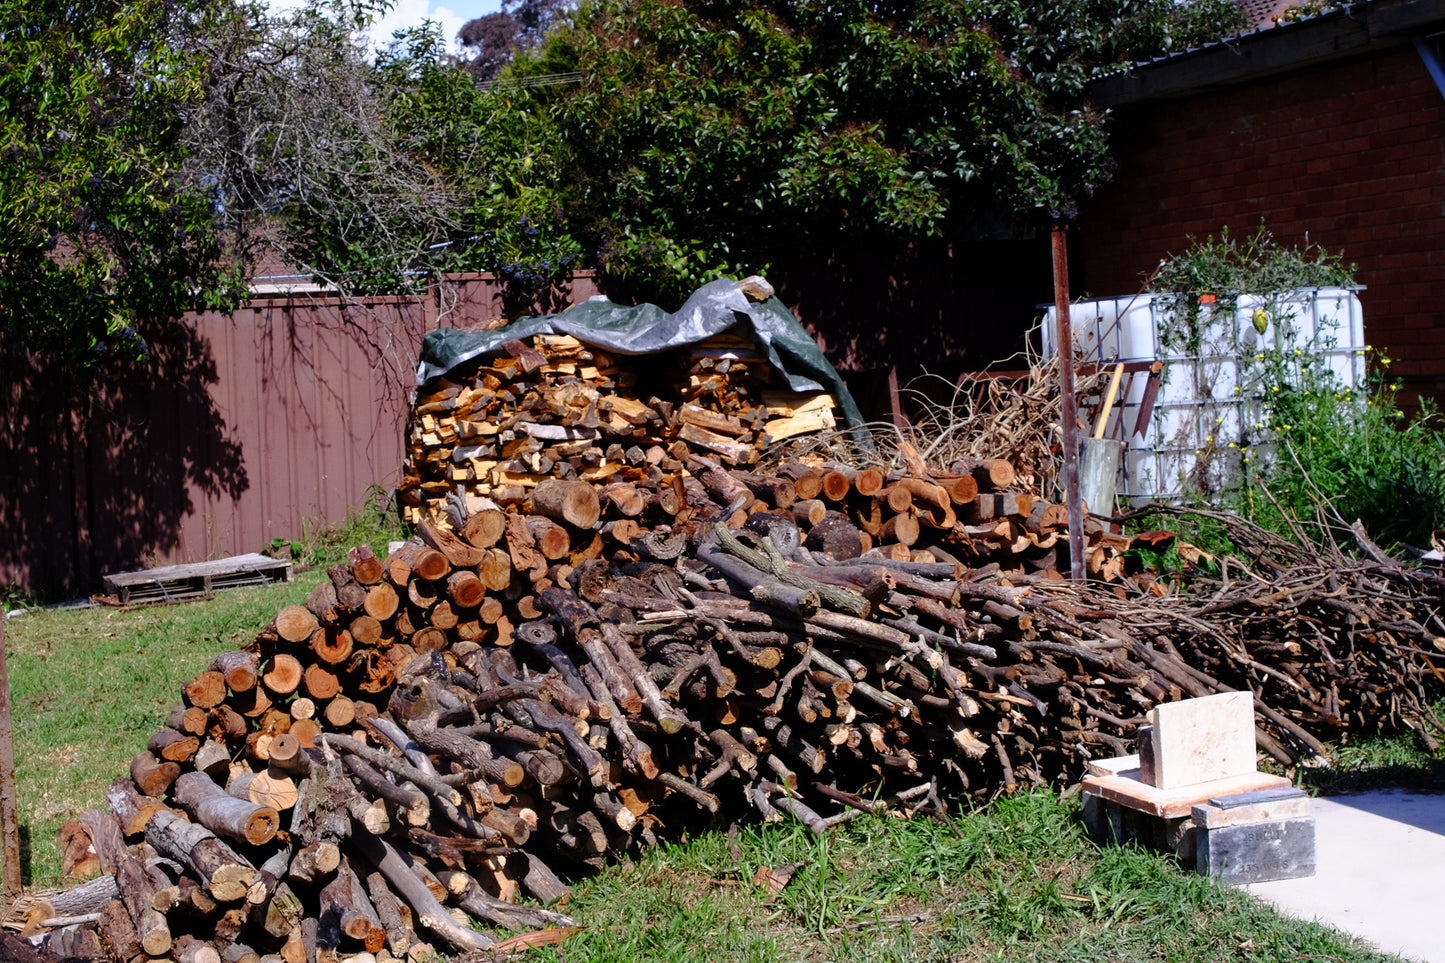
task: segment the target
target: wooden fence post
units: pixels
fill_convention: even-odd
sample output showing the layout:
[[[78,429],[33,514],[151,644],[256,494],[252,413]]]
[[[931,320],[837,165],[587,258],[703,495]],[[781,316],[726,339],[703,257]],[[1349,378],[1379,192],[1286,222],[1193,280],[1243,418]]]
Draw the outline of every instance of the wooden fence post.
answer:
[[[0,859],[0,878],[3,882],[3,899],[7,904],[20,894],[22,885],[18,809],[18,794],[15,771],[13,732],[4,629],[5,615],[4,608],[0,605],[0,846],[4,846]]]
[[[1066,240],[1063,225],[1055,223],[1052,230],[1051,241],[1057,331],[1055,341],[1059,365],[1063,458],[1069,526],[1069,537],[1072,581],[1081,583],[1085,578],[1084,556],[1083,517],[1080,492],[1077,411],[1077,398],[1074,385],[1074,363],[1069,294]]]

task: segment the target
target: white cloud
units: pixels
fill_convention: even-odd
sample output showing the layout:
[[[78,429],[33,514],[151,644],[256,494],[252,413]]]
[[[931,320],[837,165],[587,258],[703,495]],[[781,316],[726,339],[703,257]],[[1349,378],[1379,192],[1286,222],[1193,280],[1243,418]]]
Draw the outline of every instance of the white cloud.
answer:
[[[423,21],[429,19],[439,23],[442,35],[450,51],[461,52],[455,37],[464,24],[482,13],[461,14],[447,6],[432,7],[430,0],[396,0],[392,8],[379,18],[369,32],[374,46],[383,46],[389,41],[396,30],[420,25]]]
[[[433,5],[433,0],[391,0],[391,7],[374,23],[369,32],[373,48],[383,46],[390,41],[395,30],[419,25],[425,20],[430,19],[439,23],[443,39],[451,51],[461,53],[455,37],[465,23],[480,16],[501,10],[501,0],[453,0],[452,5]],[[269,7],[279,14],[300,7],[306,0],[270,0]]]

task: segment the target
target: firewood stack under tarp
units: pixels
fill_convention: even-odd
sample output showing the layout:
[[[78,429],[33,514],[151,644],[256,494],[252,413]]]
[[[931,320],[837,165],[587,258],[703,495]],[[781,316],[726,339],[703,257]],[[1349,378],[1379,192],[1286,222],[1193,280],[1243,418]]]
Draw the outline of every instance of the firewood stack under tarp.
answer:
[[[609,514],[605,528],[559,528],[550,535],[551,561],[564,558],[572,564],[643,534],[664,534],[694,518],[689,492],[700,487],[732,491],[744,501],[733,513],[739,523],[748,512],[766,508],[791,514],[805,535],[840,558],[857,556],[877,547],[895,561],[955,561],[1057,573],[1060,550],[1067,551],[1067,508],[1019,489],[1012,464],[1006,459],[959,458],[947,470],[931,471],[919,463],[900,470],[845,464],[813,452],[779,462],[780,449],[770,447],[772,465],[763,469],[747,459],[695,454],[679,439],[668,446],[632,447],[611,462],[590,441],[586,450],[600,459],[599,469],[561,470],[564,446],[541,447],[534,434],[523,433],[524,447],[535,448],[526,465],[570,477],[519,472],[524,463],[475,458],[475,447],[441,448],[453,462],[459,452],[470,462],[467,468],[454,467],[458,482],[438,484],[432,508],[410,506],[408,517],[453,529],[480,509],[532,504],[538,495],[580,484],[594,486]],[[1124,554],[1134,542],[1091,516],[1086,519],[1086,567],[1091,578],[1114,579],[1123,572]],[[806,421],[810,433],[832,430],[831,396],[821,395],[823,407],[787,416],[790,432]],[[690,431],[705,409],[684,404],[679,438],[697,439]],[[759,449],[739,443],[739,447],[755,459]],[[801,410],[769,406],[758,411]],[[417,477],[417,461],[413,458],[410,477]]]
[[[893,560],[952,560],[1045,572],[1057,571],[1060,540],[1067,541],[1067,509],[1037,496],[1043,485],[1030,451],[1029,485],[1022,485],[1006,450],[990,458],[960,458],[943,469],[926,467],[906,443],[896,471],[853,463],[876,453],[844,384],[762,278],[708,284],[672,316],[650,306],[630,308],[587,302],[550,318],[524,319],[488,332],[437,331],[428,337],[407,432],[407,462],[397,494],[406,521],[429,521],[452,531],[482,508],[523,504],[545,481],[585,481],[598,488],[605,504],[622,516],[620,529],[599,534],[626,544],[640,515],[666,531],[690,518],[687,490],[699,484],[699,474],[719,467],[737,471],[747,489],[765,494],[778,510],[794,510],[805,532],[837,554],[851,544],[856,555],[877,545]],[[1087,572],[1094,578],[1118,578],[1131,542],[1091,517],[1086,520]],[[603,541],[570,544],[570,556],[601,550]]]
[[[418,393],[408,432],[409,446],[406,476],[400,491],[407,521],[444,517],[447,495],[455,493],[463,499],[504,495],[509,488],[530,488],[549,477],[600,482],[612,480],[662,483],[683,471],[686,457],[698,451],[733,466],[756,465],[762,452],[795,435],[837,429],[836,399],[824,392],[801,393],[769,386],[767,365],[738,359],[756,354],[750,341],[731,334],[708,339],[689,349],[647,359],[658,375],[683,375],[682,383],[644,386],[636,367],[567,335],[538,334],[527,341],[507,341],[502,352],[476,368],[434,380]],[[661,401],[659,394],[681,400]]]
[[[1431,724],[1428,706],[1445,692],[1429,657],[1445,634],[1437,613],[1445,581],[1389,565],[1294,551],[1247,531],[1235,539],[1257,551],[1192,597],[1151,592],[1134,577],[1082,586],[1029,572],[869,554],[815,536],[784,486],[756,482],[746,473],[698,463],[675,514],[649,499],[600,498],[590,484],[550,479],[523,501],[469,516],[456,534],[429,523],[384,559],[360,548],[299,606],[286,606],[246,650],[224,653],[185,687],[183,701],[108,793],[110,812],[90,811],[68,830],[72,851],[92,853],[103,875],[57,904],[34,898],[25,917],[34,929],[48,923],[53,956],[101,950],[114,959],[326,960],[361,951],[400,957],[425,943],[467,951],[497,940],[468,924],[519,929],[568,925],[558,906],[569,875],[693,829],[791,817],[819,832],[861,810],[939,808],[954,800],[1078,778],[1089,758],[1126,753],[1141,715],[1157,702],[1245,687],[1256,692],[1259,747],[1285,764],[1325,751],[1319,739],[1337,731]],[[515,905],[524,895],[550,909]]]
[[[458,519],[486,499],[533,487],[546,478],[647,483],[655,488],[686,472],[687,456],[699,452],[732,467],[750,467],[791,437],[859,425],[857,411],[838,377],[760,277],[739,282],[719,281],[702,290],[674,316],[661,316],[651,305],[630,309],[583,303],[551,322],[526,318],[495,333],[436,332],[437,342],[474,340],[469,348],[427,346],[429,355],[452,351],[444,363],[423,363],[425,378],[417,390],[407,429],[407,462],[398,494],[406,521]],[[602,324],[636,314],[627,330],[589,330],[586,321],[602,310]],[[803,375],[783,371],[779,347],[795,347],[787,362]]]

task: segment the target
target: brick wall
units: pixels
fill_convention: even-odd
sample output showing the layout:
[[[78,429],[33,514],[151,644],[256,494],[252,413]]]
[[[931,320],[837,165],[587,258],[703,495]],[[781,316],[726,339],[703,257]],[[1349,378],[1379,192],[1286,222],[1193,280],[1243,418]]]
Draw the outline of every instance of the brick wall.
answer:
[[[1409,396],[1419,392],[1445,402],[1445,100],[1411,46],[1186,99],[1120,110],[1113,131],[1118,173],[1084,208],[1080,223],[1086,290],[1100,296],[1134,292],[1166,253],[1183,249],[1191,235],[1202,238],[1228,225],[1232,233],[1251,233],[1263,218],[1281,243],[1316,242],[1358,264],[1368,341],[1391,351]]]

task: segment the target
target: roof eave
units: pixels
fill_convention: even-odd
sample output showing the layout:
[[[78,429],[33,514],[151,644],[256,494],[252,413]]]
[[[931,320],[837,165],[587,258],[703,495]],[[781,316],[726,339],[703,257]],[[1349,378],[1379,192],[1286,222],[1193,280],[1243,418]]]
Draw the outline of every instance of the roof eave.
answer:
[[[1100,108],[1110,108],[1166,100],[1237,84],[1323,62],[1355,56],[1371,47],[1409,43],[1413,38],[1445,26],[1445,0],[1376,0],[1351,4],[1339,10],[1296,23],[1279,25],[1143,64],[1093,83],[1088,92],[1090,102]]]

